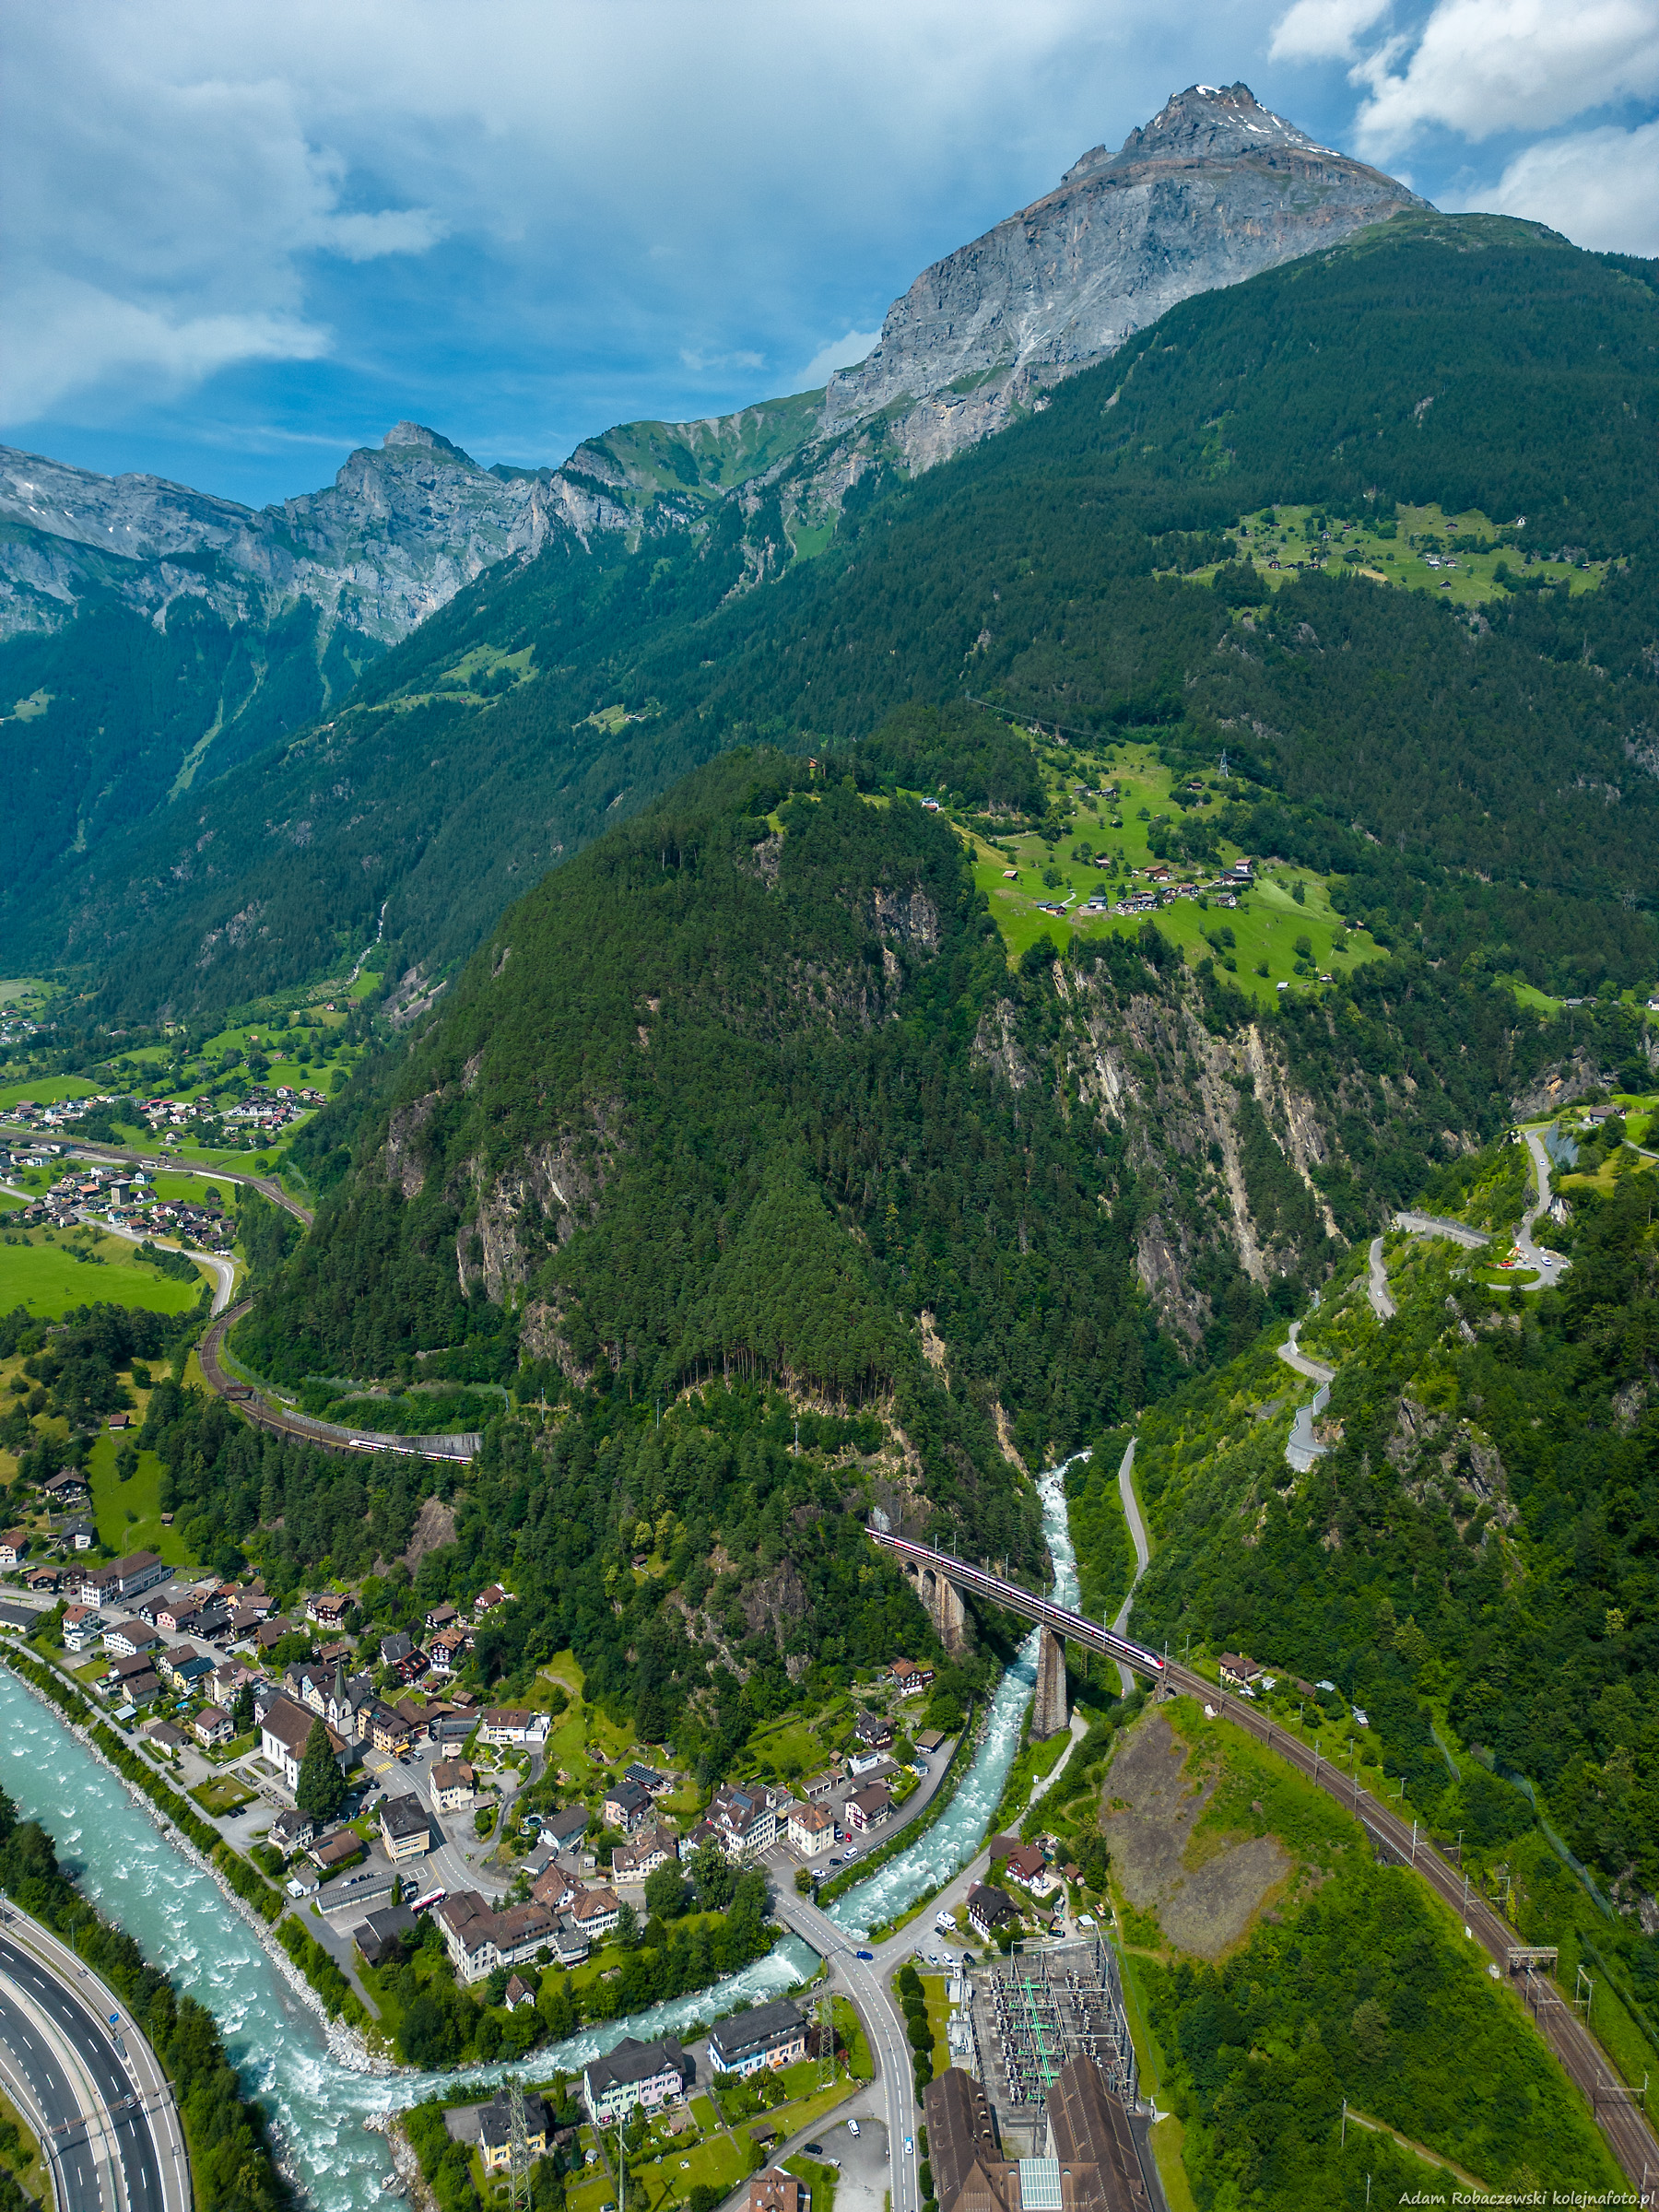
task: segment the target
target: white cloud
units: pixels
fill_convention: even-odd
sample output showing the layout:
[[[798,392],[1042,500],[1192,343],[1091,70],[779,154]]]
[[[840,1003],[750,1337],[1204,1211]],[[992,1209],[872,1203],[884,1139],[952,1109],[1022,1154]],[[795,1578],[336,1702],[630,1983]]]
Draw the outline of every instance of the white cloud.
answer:
[[[313,359],[327,352],[329,332],[298,318],[265,313],[220,313],[174,319],[157,308],[117,297],[77,279],[47,276],[29,280],[10,292],[0,354],[0,416],[21,423],[37,418],[73,392],[120,379],[154,392],[188,389],[223,368],[241,361]]]
[[[744,349],[716,354],[682,347],[679,350],[679,359],[684,368],[694,374],[702,374],[711,371],[725,371],[735,368],[753,371],[764,369],[766,364],[762,356],[751,350]]]
[[[268,332],[331,327],[344,374],[403,376],[420,346],[407,287],[342,288],[327,265],[424,253],[445,238],[468,249],[425,295],[433,358],[492,359],[521,394],[558,373],[549,363],[664,363],[711,305],[728,337],[710,362],[793,359],[845,279],[891,296],[929,261],[1045,187],[1087,147],[1142,122],[1174,87],[1214,72],[1213,54],[1255,52],[1275,0],[1173,0],[1153,18],[1120,1],[845,0],[832,10],[805,0],[473,0],[461,16],[444,0],[124,0],[123,6],[42,7],[0,0],[7,46],[8,127],[0,148],[0,242],[16,282],[87,285],[164,331]],[[30,352],[62,365],[27,388],[68,393],[121,348],[98,346],[76,362],[83,324],[35,333]],[[373,321],[375,300],[394,301],[394,326]],[[626,121],[605,89],[627,82]],[[617,399],[649,397],[619,378]]]
[[[1396,41],[1355,66],[1354,80],[1371,88],[1359,117],[1359,141],[1373,155],[1385,155],[1407,145],[1426,126],[1442,125],[1477,143],[1501,132],[1547,130],[1607,102],[1659,93],[1659,0],[1588,0],[1569,9],[1558,0],[1439,0],[1406,59]]]
[[[879,330],[861,332],[850,328],[842,337],[824,345],[797,373],[794,388],[803,391],[812,391],[825,384],[835,371],[853,365],[865,359],[873,349],[881,335]]]
[[[1353,59],[1359,36],[1370,29],[1388,10],[1390,0],[1297,0],[1276,26],[1269,50],[1269,59],[1294,63],[1330,59]]]
[[[1526,149],[1507,166],[1498,185],[1483,203],[1492,210],[1538,220],[1563,232],[1581,247],[1650,256],[1659,255],[1659,121],[1629,131],[1608,126],[1543,141]]]

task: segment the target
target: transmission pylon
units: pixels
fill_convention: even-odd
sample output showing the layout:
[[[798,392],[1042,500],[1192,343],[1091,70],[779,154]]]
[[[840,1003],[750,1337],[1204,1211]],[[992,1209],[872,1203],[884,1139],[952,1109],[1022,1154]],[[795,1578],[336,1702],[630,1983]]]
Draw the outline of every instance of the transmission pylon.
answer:
[[[510,2194],[512,2212],[527,2212],[530,2201],[531,2168],[526,2112],[522,2078],[515,2075],[509,2075],[506,2081],[509,2101],[510,2136],[509,2155]]]
[[[836,2077],[835,2031],[832,1994],[827,1976],[825,1984],[819,1995],[817,2007],[819,2047],[818,2088],[823,2088],[832,2087]]]

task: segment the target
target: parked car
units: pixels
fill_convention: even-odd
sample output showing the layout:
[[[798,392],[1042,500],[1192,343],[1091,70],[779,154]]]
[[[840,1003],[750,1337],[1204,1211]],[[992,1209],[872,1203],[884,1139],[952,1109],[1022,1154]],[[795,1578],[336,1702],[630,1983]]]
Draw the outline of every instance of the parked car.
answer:
[[[849,2118],[846,2123],[847,2129],[850,2135],[856,2139],[861,2134],[859,2124],[855,2118]]]

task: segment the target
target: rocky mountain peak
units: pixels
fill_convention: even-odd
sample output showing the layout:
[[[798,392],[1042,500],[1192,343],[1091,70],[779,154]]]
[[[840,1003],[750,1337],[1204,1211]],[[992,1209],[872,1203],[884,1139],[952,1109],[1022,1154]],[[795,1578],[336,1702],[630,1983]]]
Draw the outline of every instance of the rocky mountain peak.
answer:
[[[400,447],[422,447],[453,456],[475,466],[468,455],[445,437],[428,427],[408,419],[397,421],[385,435],[382,450],[389,451]]]
[[[922,274],[885,317],[880,341],[866,360],[830,378],[824,406],[824,429],[836,432],[909,400],[891,429],[912,468],[924,467],[1006,426],[1018,406],[1037,404],[1041,387],[1101,360],[1185,297],[1241,280],[1425,203],[1385,174],[1329,148],[1258,103],[1245,84],[1193,87],[1174,96],[1114,153],[1101,146],[1082,156],[1055,188]]]
[[[1259,105],[1249,87],[1240,82],[1223,89],[1197,84],[1171,96],[1161,111],[1146,124],[1132,131],[1116,153],[1100,145],[1084,155],[1062,179],[1063,187],[1100,170],[1124,168],[1148,160],[1228,160],[1277,148],[1291,148],[1317,155],[1328,152],[1288,120]]]

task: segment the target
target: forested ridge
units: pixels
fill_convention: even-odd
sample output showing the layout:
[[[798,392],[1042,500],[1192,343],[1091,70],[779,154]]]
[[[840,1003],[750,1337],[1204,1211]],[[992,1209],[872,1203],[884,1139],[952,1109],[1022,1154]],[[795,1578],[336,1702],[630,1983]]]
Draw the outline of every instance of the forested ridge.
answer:
[[[391,899],[387,940],[400,960],[435,972],[461,963],[512,896],[615,819],[724,747],[771,738],[813,750],[865,737],[894,706],[972,692],[1090,729],[1154,728],[1208,762],[1227,745],[1329,838],[1375,843],[1375,880],[1409,927],[1430,901],[1472,950],[1496,934],[1540,983],[1645,981],[1657,955],[1648,902],[1659,791],[1651,769],[1655,612],[1648,482],[1659,312],[1649,265],[1581,253],[1537,227],[1491,218],[1407,218],[1243,285],[1186,302],[1109,362],[1057,387],[1042,413],[913,482],[878,465],[862,477],[823,555],[792,561],[775,485],[719,508],[700,537],[584,557],[559,547],[522,569],[491,571],[369,671],[333,721],[88,857],[10,922],[19,962],[65,953],[100,971],[107,1009],[227,1004],[317,966]],[[1355,576],[1304,575],[1278,591],[1264,621],[1180,579],[1228,549],[1230,526],[1267,501],[1295,500],[1381,514],[1397,499],[1478,504],[1522,541],[1614,557],[1598,592],[1517,591],[1473,618]],[[529,675],[482,699],[450,688],[453,671],[525,655]]]
[[[1345,1263],[1302,1343],[1337,1369],[1324,1428],[1331,1449],[1300,1477],[1283,1457],[1288,1406],[1303,1395],[1265,1342],[1148,1411],[1141,1429],[1135,1476],[1159,1545],[1136,1600],[1135,1629],[1156,1641],[1244,1651],[1269,1670],[1336,1684],[1333,1712],[1360,1707],[1413,1810],[1441,1837],[1462,1837],[1466,1865],[1515,1877],[1514,1921],[1524,1941],[1591,1944],[1651,2043],[1659,2040],[1659,1938],[1648,1930],[1659,1885],[1659,1744],[1653,1716],[1659,1662],[1653,1607],[1659,1432],[1653,1406],[1656,1176],[1632,1159],[1606,1192],[1574,1183],[1571,1267],[1558,1289],[1533,1296],[1485,1288],[1462,1250],[1439,1240],[1388,1240],[1395,1319],[1379,1324],[1366,1301],[1364,1247]],[[1525,1187],[1518,1153],[1476,1156],[1430,1181],[1427,1203],[1460,1212],[1475,1192],[1477,1221],[1509,1222]],[[1602,1903],[1569,1868],[1582,1862]]]

